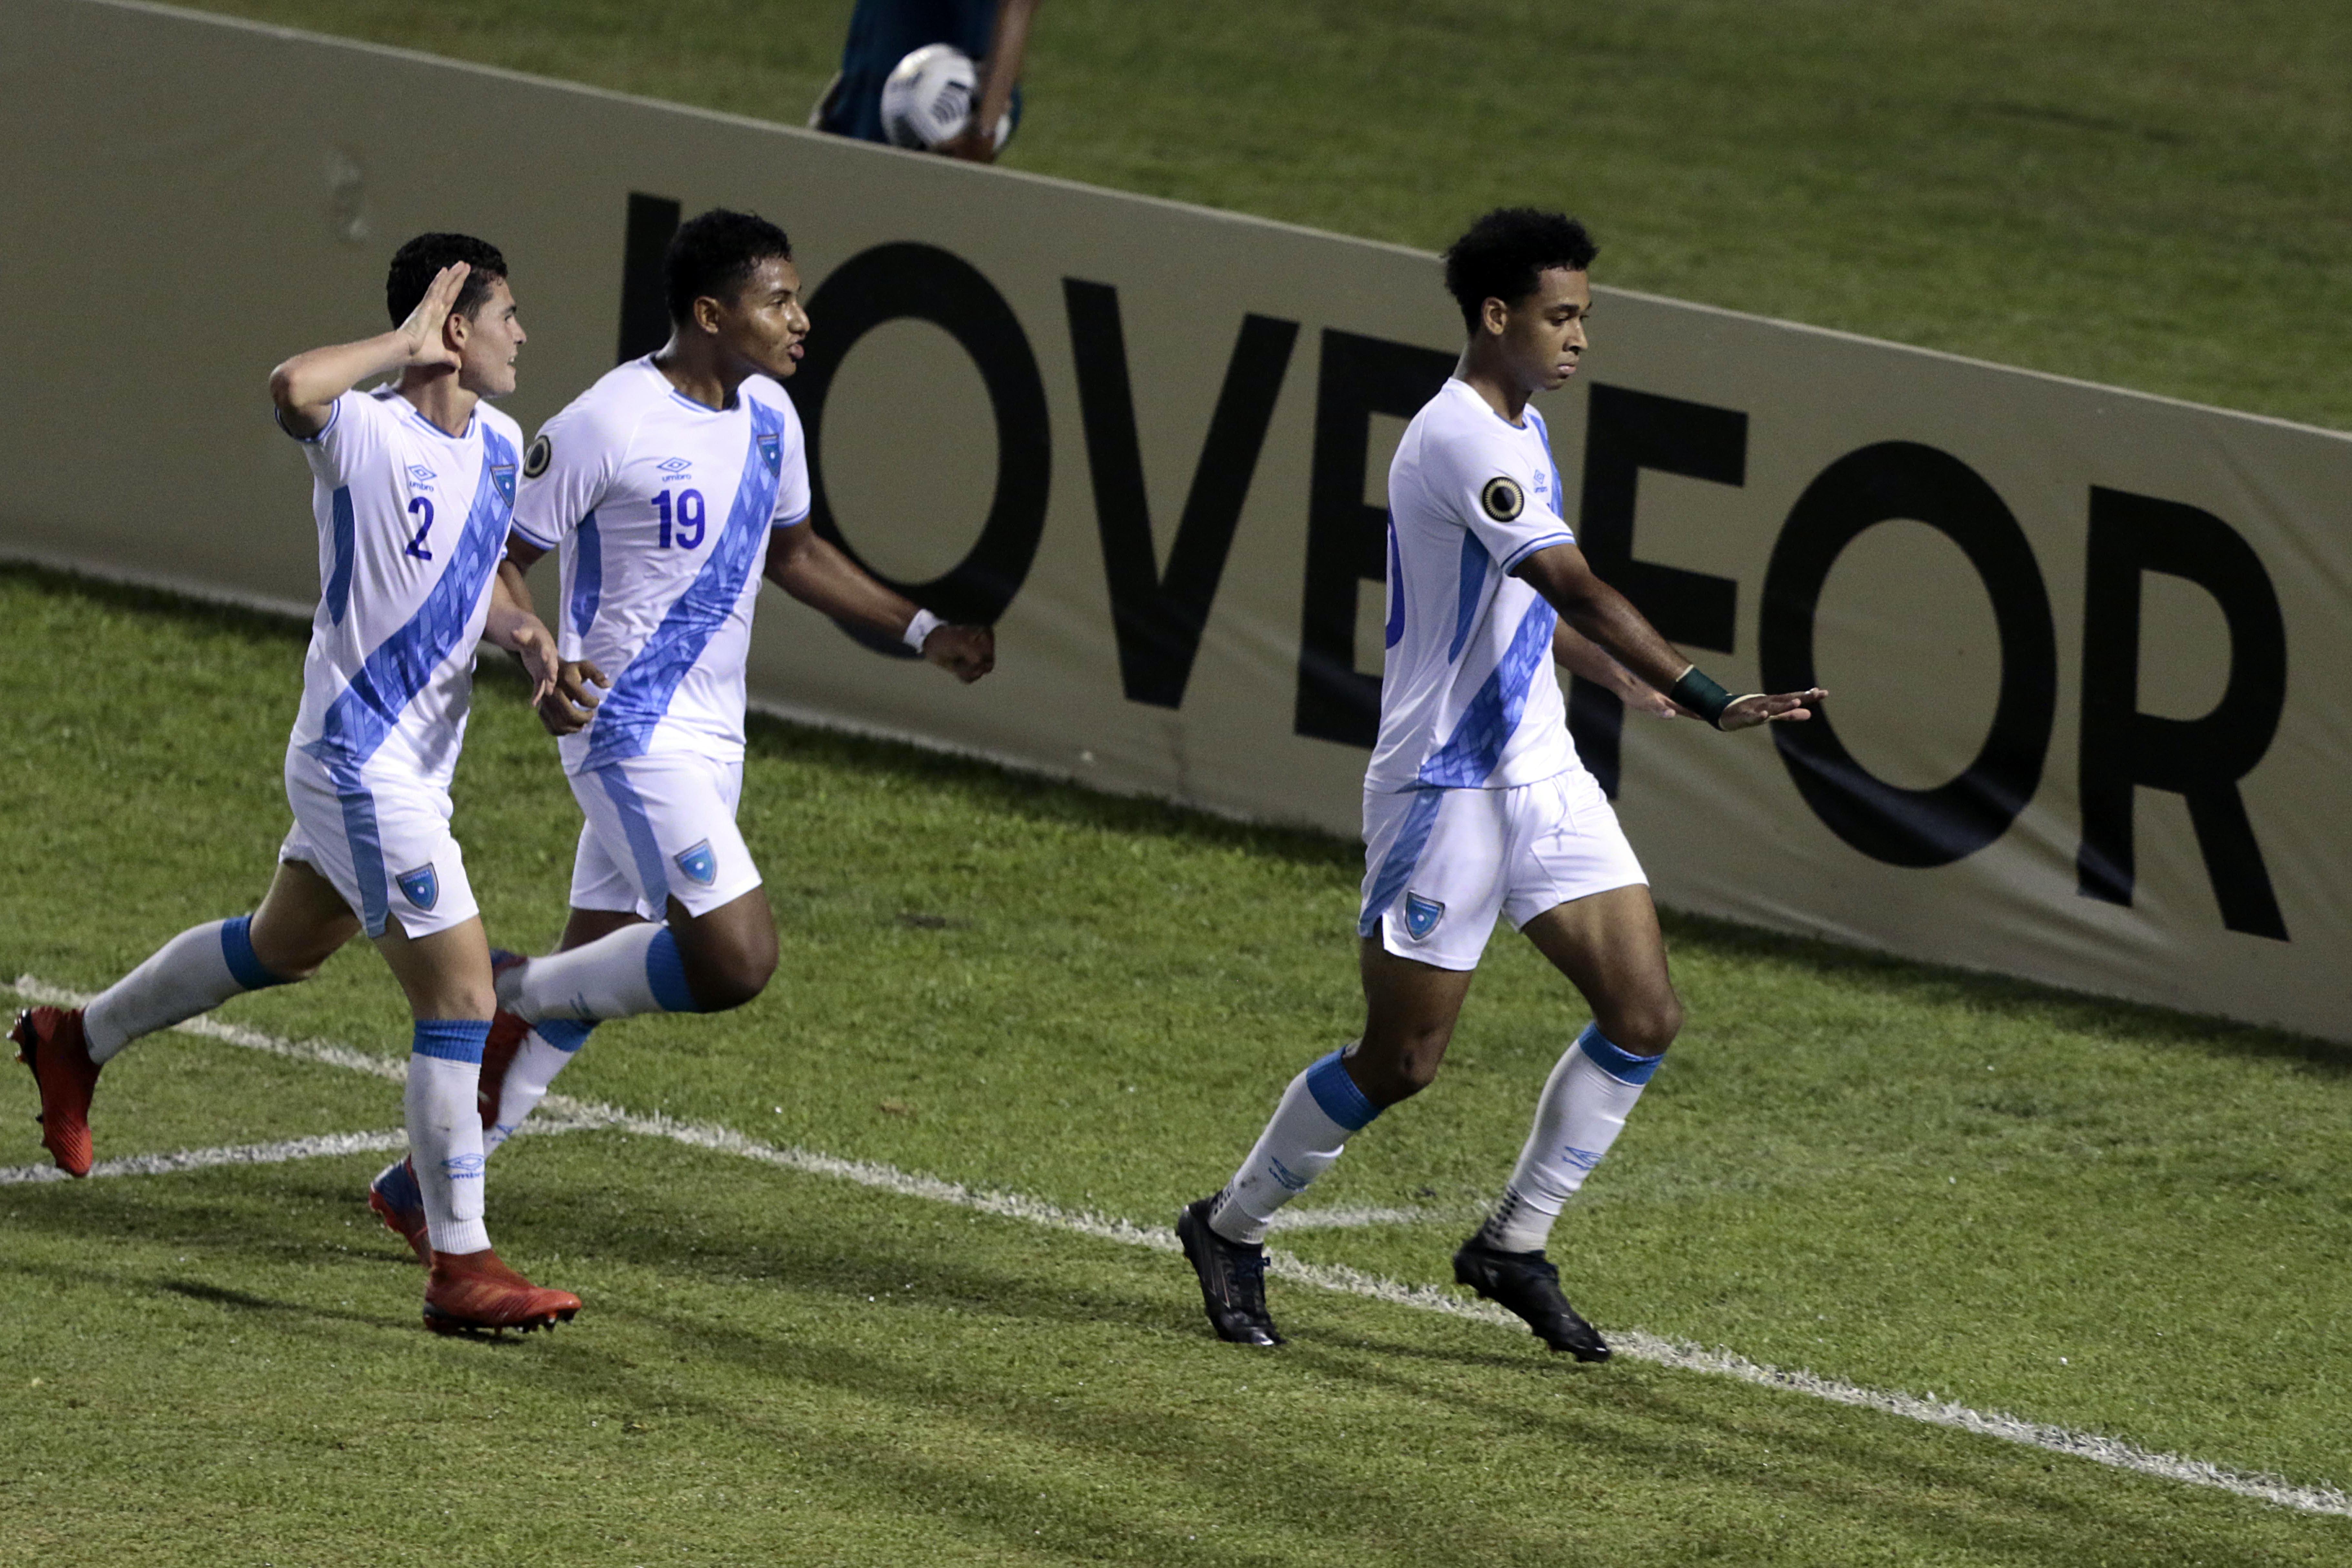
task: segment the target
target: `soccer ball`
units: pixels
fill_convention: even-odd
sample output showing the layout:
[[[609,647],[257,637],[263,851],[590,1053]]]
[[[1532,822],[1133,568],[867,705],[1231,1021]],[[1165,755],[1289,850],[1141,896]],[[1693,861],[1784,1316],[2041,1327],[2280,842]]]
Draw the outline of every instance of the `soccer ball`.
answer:
[[[936,42],[910,52],[893,69],[884,83],[880,101],[882,125],[892,144],[906,148],[933,151],[966,130],[978,96],[978,71],[972,59],[952,45]],[[1013,117],[1008,110],[995,127],[994,146],[1001,151],[1011,136]]]

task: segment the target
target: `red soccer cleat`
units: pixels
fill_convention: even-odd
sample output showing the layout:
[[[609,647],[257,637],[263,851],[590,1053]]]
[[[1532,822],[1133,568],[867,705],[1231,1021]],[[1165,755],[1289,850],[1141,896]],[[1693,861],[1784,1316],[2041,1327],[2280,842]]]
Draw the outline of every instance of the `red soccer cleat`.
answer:
[[[368,1205],[387,1227],[408,1243],[422,1266],[431,1268],[434,1257],[428,1241],[426,1215],[411,1161],[405,1155],[378,1174],[370,1184]]]
[[[42,1110],[37,1117],[43,1126],[42,1141],[58,1166],[75,1178],[87,1177],[93,1163],[93,1147],[88,1115],[100,1065],[90,1060],[83,1033],[81,1010],[38,1006],[20,1012],[8,1036],[19,1047],[17,1059],[26,1064],[38,1084]]]
[[[503,1082],[509,1069],[532,1026],[519,1016],[501,1009],[495,1014],[485,1044],[478,1081],[478,1102],[482,1128],[487,1132],[497,1125],[501,1106]]]
[[[487,1249],[467,1254],[434,1253],[423,1309],[425,1325],[438,1334],[495,1333],[509,1328],[525,1332],[571,1321],[583,1305],[579,1298],[568,1292],[538,1287],[499,1259],[494,1251]]]

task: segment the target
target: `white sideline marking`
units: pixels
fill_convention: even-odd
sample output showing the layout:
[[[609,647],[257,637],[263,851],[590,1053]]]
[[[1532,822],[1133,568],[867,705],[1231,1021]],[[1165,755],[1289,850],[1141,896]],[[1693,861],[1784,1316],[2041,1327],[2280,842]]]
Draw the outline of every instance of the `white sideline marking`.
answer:
[[[2299,1487],[2275,1476],[2234,1471],[2203,1460],[2147,1450],[2122,1440],[1904,1393],[1878,1391],[1634,1330],[1612,1329],[1610,1337],[1617,1354],[1675,1369],[1715,1375],[2069,1456],[2152,1478],[2211,1489],[2308,1513],[2352,1517],[2352,1496],[2333,1486]],[[761,1142],[720,1125],[643,1114],[550,1093],[541,1105],[550,1121],[535,1131],[609,1130],[657,1138],[910,1197],[941,1203],[1088,1237],[1171,1253],[1181,1250],[1172,1230],[1059,1206],[1024,1194],[983,1190],[884,1164]],[[1269,1247],[1269,1274],[1309,1287],[1521,1331],[1521,1321],[1498,1307],[1428,1286],[1395,1281],[1338,1265],[1314,1264]],[[404,1134],[382,1131],[103,1162],[91,1174],[142,1174],[404,1146]],[[291,1058],[334,1066],[396,1080],[405,1078],[403,1064],[325,1040],[293,1041],[200,1017],[176,1026],[180,1031]],[[47,1005],[77,1006],[90,999],[25,975],[11,989]],[[1344,1224],[1391,1223],[1426,1216],[1421,1210],[1325,1210]],[[0,1184],[67,1179],[47,1166],[0,1170]]]
[[[1383,1207],[1359,1205],[1331,1205],[1303,1208],[1295,1204],[1277,1211],[1269,1223],[1269,1230],[1281,1231],[1355,1228],[1476,1218],[1469,1211],[1426,1206]]]
[[[400,1152],[408,1146],[404,1129],[325,1134],[267,1143],[245,1144],[125,1156],[94,1163],[87,1179],[163,1175],[226,1165],[271,1164],[372,1152]],[[52,1163],[0,1168],[0,1185],[70,1182],[76,1179]],[[557,1116],[522,1129],[522,1133],[540,1137],[604,1126]]]
[[[159,1175],[230,1164],[264,1164],[360,1152],[405,1149],[405,1131],[394,1131],[330,1134],[262,1144],[248,1144],[127,1156],[95,1163],[89,1173],[89,1179],[138,1175]],[[53,1164],[0,1168],[0,1185],[71,1181],[75,1179]]]

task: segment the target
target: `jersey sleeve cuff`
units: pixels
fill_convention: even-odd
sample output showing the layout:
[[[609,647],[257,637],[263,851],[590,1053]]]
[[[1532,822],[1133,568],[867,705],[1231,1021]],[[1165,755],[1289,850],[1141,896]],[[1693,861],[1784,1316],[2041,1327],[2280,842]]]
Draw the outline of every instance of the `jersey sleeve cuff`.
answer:
[[[282,433],[304,445],[317,445],[322,442],[330,432],[333,430],[342,413],[342,400],[339,396],[330,406],[330,417],[318,432],[307,437],[296,435],[283,425],[283,410],[273,406],[272,420]]]
[[[772,524],[772,529],[781,529],[797,526],[807,520],[811,513],[809,509],[805,509],[792,517],[775,519]]]
[[[1509,555],[1501,564],[1501,572],[1507,576],[1532,553],[1557,544],[1574,542],[1574,535],[1564,530],[1539,537],[1522,545]]]
[[[557,542],[544,538],[518,521],[509,519],[509,531],[542,551],[554,551],[557,547]]]

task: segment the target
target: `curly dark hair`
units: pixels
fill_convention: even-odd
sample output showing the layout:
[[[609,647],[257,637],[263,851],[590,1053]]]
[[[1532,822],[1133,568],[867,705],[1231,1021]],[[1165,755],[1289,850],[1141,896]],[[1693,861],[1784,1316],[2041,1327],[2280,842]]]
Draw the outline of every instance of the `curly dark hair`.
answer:
[[[666,301],[672,321],[683,323],[689,318],[695,299],[705,297],[733,300],[761,262],[772,258],[792,259],[793,250],[786,234],[775,225],[753,214],[716,207],[683,223],[670,241],[663,261]]]
[[[497,247],[478,238],[458,233],[426,233],[411,239],[395,253],[389,267],[386,287],[386,302],[392,323],[398,327],[413,312],[441,269],[461,261],[471,267],[453,306],[453,313],[470,316],[488,296],[494,283],[508,277],[507,262]]]
[[[1445,285],[1461,310],[1467,331],[1476,332],[1485,300],[1491,298],[1512,304],[1538,291],[1541,272],[1557,268],[1586,272],[1597,255],[1598,247],[1580,220],[1531,207],[1498,208],[1483,216],[1443,254]]]

